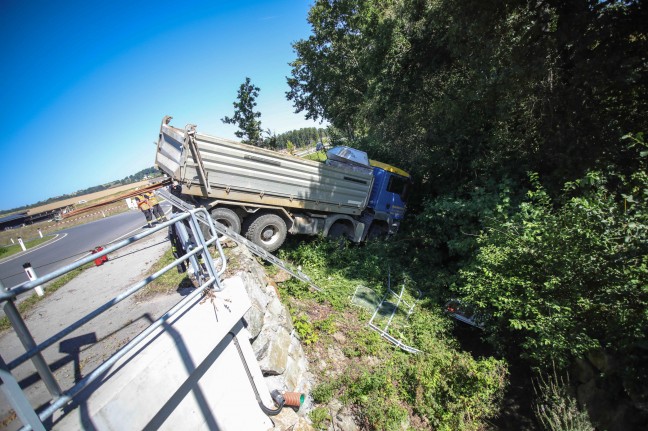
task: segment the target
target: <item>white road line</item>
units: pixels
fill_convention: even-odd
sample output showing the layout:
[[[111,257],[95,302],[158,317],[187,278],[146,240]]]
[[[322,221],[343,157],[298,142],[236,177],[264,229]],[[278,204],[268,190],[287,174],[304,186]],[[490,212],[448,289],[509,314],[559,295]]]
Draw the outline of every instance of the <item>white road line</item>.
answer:
[[[69,234],[65,233],[59,238],[58,237],[62,234],[57,234],[55,235],[53,240],[49,241],[34,248],[28,250],[24,252],[18,253],[17,255],[10,257],[5,260],[0,261],[0,265],[26,255],[34,251],[38,250],[42,248],[50,245],[57,241],[62,239],[68,235]]]

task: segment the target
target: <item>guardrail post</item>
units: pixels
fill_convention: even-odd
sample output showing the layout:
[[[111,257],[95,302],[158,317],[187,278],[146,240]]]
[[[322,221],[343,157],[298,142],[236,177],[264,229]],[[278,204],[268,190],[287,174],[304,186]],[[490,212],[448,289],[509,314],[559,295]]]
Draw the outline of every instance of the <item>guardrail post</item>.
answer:
[[[23,267],[29,280],[32,281],[38,278],[33,268],[30,263],[31,262],[27,262],[23,264]],[[37,286],[35,289],[36,293],[40,296],[44,296],[44,291],[42,286]]]
[[[20,246],[21,246],[22,251],[26,251],[26,248],[23,241],[21,237],[18,237],[18,241]]]
[[[27,425],[31,426],[32,430],[39,431],[45,431],[45,428],[38,416],[13,375],[8,368],[4,360],[0,355],[0,379],[2,383],[1,387],[7,398],[23,425]]]
[[[27,352],[36,346],[36,344],[23,319],[16,307],[13,299],[8,299],[4,305],[4,311],[18,337]],[[47,364],[41,352],[39,352],[31,358],[34,365],[38,373],[48,389],[51,395],[56,397],[60,396],[62,392],[57,382]],[[0,290],[7,292],[10,291],[0,281]]]

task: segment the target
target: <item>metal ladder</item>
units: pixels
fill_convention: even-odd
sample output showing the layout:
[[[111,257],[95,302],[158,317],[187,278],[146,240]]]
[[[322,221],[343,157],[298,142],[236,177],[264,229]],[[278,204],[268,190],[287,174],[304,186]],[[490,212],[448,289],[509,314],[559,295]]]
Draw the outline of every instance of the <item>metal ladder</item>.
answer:
[[[292,266],[268,252],[261,247],[233,231],[217,221],[213,220],[213,223],[217,232],[230,238],[239,244],[247,247],[252,253],[275,265],[284,270],[296,278],[308,284],[310,288],[320,292],[323,290],[316,285],[309,277],[298,269],[292,267]],[[159,189],[157,193],[169,202],[173,206],[183,211],[189,211],[195,209],[196,207],[172,194],[167,189]],[[207,225],[209,225],[207,220],[204,220],[205,215],[201,212],[196,214],[198,219]]]

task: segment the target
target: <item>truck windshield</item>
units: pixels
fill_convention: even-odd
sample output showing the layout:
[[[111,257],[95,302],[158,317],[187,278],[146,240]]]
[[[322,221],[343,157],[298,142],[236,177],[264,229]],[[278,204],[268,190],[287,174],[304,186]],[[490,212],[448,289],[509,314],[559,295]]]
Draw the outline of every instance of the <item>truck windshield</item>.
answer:
[[[395,193],[400,195],[402,201],[406,203],[409,181],[407,178],[395,175],[391,175],[387,187],[387,191],[390,192]]]

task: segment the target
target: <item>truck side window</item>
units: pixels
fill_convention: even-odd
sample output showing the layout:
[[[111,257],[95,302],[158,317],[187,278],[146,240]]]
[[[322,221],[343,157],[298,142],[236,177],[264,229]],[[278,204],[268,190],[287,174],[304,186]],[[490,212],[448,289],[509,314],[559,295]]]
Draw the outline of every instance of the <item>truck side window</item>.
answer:
[[[389,192],[399,194],[402,200],[406,202],[407,194],[407,187],[409,182],[406,178],[394,175],[391,175],[386,189]]]

